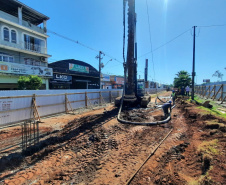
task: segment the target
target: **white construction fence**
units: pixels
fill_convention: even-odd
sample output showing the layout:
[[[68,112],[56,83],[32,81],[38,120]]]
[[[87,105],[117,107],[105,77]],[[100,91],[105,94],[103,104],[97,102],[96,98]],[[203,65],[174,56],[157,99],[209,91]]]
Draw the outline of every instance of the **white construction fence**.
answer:
[[[0,91],[0,127],[10,124],[21,122],[32,119],[33,120],[40,120],[41,117],[43,117],[55,114],[64,113],[85,108],[91,108],[95,106],[102,105],[106,103],[114,102],[115,98],[122,95],[122,89],[110,90],[105,90],[93,89],[91,90],[87,89],[84,90],[34,90],[6,91]]]
[[[100,89],[85,89],[81,90],[20,90],[4,91],[0,91],[0,127],[29,120],[38,120],[42,117],[48,116],[61,113],[67,113],[71,111],[79,110],[89,108],[93,108],[94,106],[105,105],[103,104],[114,102],[115,98],[121,96],[122,96],[123,89]],[[146,93],[153,94],[157,92],[165,90],[166,89],[145,89]]]

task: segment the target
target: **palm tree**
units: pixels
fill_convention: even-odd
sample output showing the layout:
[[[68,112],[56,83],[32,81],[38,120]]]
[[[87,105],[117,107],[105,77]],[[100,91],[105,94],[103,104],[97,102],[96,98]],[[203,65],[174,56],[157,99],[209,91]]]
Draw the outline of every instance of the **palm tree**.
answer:
[[[178,76],[174,78],[174,87],[179,88],[187,86],[190,86],[191,84],[191,78],[188,72],[183,70],[181,71],[180,71],[175,75]]]
[[[212,76],[212,77],[216,76],[216,77],[221,79],[222,82],[223,74],[218,70],[216,71],[215,72]]]

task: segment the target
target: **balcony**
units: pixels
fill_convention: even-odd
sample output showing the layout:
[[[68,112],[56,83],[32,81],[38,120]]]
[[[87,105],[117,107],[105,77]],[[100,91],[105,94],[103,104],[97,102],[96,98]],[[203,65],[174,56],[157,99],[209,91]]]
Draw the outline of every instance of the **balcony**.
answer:
[[[16,51],[21,52],[27,53],[39,56],[43,56],[48,57],[51,56],[47,54],[47,48],[40,45],[35,44],[26,42],[13,43],[6,41],[4,41],[0,40],[0,48],[3,48]]]
[[[8,25],[9,23],[10,22],[16,24],[16,26],[20,27],[21,26],[27,29],[30,29],[31,31],[35,31],[41,34],[45,34],[45,32],[43,28],[36,26],[28,22],[23,20],[22,23],[22,25],[19,24],[19,20],[18,17],[15,17],[2,11],[0,11],[0,18],[1,18],[6,21],[7,21]]]

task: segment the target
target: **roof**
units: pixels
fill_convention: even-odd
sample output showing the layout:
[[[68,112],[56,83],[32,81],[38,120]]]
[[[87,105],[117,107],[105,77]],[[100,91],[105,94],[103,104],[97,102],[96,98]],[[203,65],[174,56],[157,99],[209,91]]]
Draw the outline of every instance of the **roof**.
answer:
[[[72,75],[88,76],[91,77],[99,77],[99,71],[97,71],[94,67],[87,63],[82,61],[71,59],[66,59],[68,60],[63,60],[55,62],[48,64],[49,67],[52,68],[54,73],[64,73]],[[84,66],[89,68],[88,73],[82,72],[77,71],[69,70],[69,63]]]
[[[48,20],[50,18],[41,13],[20,2],[17,0],[0,0],[0,10],[16,17],[18,17],[18,7],[22,7],[23,20],[27,21],[37,26],[37,25],[41,24],[44,20]]]

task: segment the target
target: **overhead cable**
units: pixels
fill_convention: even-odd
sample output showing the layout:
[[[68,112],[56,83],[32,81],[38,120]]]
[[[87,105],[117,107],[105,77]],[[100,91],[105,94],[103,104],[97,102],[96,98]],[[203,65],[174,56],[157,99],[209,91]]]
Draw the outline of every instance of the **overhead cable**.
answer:
[[[146,0],[147,12],[148,21],[149,29],[150,44],[151,46],[152,60],[153,65],[154,79],[155,77],[155,69],[154,64],[153,53],[152,38],[151,31],[150,27],[151,28],[150,24],[150,20],[149,16],[150,18],[149,13],[148,4],[147,0]]]
[[[50,33],[51,33],[66,40],[73,42],[86,48],[93,51],[97,52],[101,51],[96,49],[95,49],[84,44],[80,42],[65,36],[57,33],[48,29],[47,31]],[[112,57],[104,52],[101,53],[103,53],[110,58],[112,58],[112,60],[114,60],[122,64],[124,64],[115,58],[113,57]]]
[[[180,34],[167,42],[166,43],[161,45],[153,50],[142,55],[137,58],[140,58],[144,56],[157,50],[161,48],[175,40],[189,31],[191,30],[189,29],[185,31]]]
[[[226,24],[221,24],[223,25],[210,25],[200,26],[196,26],[199,27],[221,27],[226,26]]]

